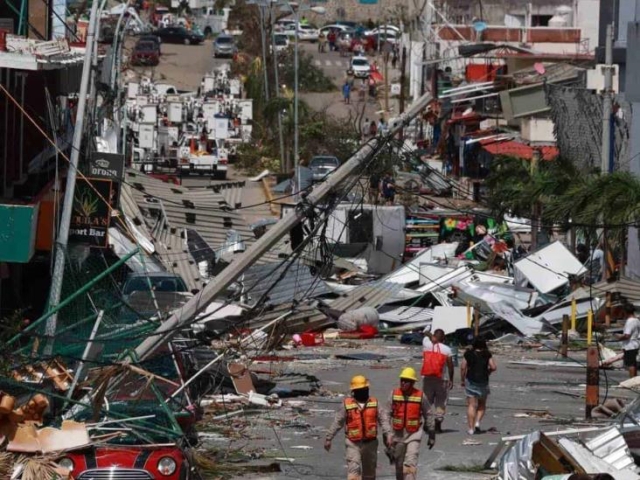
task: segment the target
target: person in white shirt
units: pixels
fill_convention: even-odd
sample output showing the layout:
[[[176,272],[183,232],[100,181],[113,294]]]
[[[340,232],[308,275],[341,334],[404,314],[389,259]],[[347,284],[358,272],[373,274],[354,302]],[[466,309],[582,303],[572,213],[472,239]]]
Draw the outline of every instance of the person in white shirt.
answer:
[[[442,425],[446,411],[446,406],[448,398],[448,392],[453,388],[454,374],[454,369],[452,351],[448,346],[444,344],[445,336],[443,329],[437,329],[432,333],[425,329],[425,336],[423,340],[423,352],[438,352],[447,357],[443,365],[441,375],[423,375],[423,391],[428,400],[431,405],[435,406],[435,429],[436,433],[442,433]]]
[[[624,307],[627,317],[624,328],[623,334],[618,335],[618,340],[624,341],[623,345],[624,355],[623,360],[624,366],[628,368],[630,378],[637,376],[637,357],[640,346],[640,320],[635,315],[635,306],[627,302]]]

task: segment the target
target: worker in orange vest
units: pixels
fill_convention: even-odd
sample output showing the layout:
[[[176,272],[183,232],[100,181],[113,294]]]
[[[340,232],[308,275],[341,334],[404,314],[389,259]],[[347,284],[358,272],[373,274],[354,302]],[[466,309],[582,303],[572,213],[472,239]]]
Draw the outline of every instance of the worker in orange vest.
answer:
[[[328,452],[331,448],[332,440],[338,431],[344,427],[346,437],[345,441],[347,468],[347,480],[375,480],[376,476],[378,437],[378,426],[380,426],[384,436],[384,445],[390,445],[392,435],[388,413],[384,408],[379,408],[377,399],[369,395],[370,382],[363,375],[357,375],[352,378],[350,386],[351,392],[351,397],[345,399],[343,406],[336,412],[334,420],[327,432],[324,447]]]
[[[416,480],[418,459],[423,429],[428,435],[428,445],[430,450],[435,444],[435,423],[430,404],[424,393],[413,386],[418,379],[416,372],[412,367],[405,367],[400,374],[400,387],[393,390],[389,403],[389,409],[393,434],[392,443],[394,447],[394,452],[397,480]]]

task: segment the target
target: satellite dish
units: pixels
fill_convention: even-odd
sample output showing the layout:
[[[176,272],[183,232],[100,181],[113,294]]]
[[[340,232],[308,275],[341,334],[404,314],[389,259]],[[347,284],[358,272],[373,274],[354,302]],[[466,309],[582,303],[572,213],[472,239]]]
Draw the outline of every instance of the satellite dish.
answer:
[[[541,75],[544,75],[546,71],[545,67],[542,63],[538,62],[536,62],[533,67],[536,72]]]
[[[481,21],[477,21],[473,23],[473,27],[475,31],[479,33],[487,29],[487,25],[485,22]]]

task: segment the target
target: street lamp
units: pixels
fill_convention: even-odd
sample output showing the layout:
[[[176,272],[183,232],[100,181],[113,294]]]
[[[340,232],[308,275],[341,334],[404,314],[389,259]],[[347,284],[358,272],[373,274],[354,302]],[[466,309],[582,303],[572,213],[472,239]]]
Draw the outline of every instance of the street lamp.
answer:
[[[301,12],[312,11],[323,16],[326,12],[326,8],[319,6],[315,6],[286,2],[281,5],[280,9],[283,11],[288,11],[293,14],[295,19],[294,52],[294,172],[299,172],[299,140],[298,109],[299,101],[298,88],[299,82],[298,78],[299,56],[299,44],[298,40],[299,34],[299,16]],[[300,189],[300,182],[299,173],[297,173],[294,188]]]

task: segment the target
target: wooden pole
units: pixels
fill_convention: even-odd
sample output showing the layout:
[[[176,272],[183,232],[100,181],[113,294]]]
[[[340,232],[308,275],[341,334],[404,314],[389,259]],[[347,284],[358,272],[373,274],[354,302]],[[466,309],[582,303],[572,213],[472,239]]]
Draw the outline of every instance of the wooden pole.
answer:
[[[605,319],[605,324],[608,328],[611,324],[611,315],[612,307],[611,292],[607,292],[606,295]]]
[[[466,305],[467,320],[467,324],[468,328],[471,328],[472,324],[472,319],[471,306],[469,302],[467,302]]]
[[[571,329],[575,331],[576,329],[576,324],[577,318],[576,320],[577,314],[577,303],[575,298],[573,298],[571,304]]]
[[[593,311],[589,309],[587,319],[587,345],[591,347],[592,341],[592,335],[593,315]]]
[[[599,360],[598,347],[594,345],[589,345],[587,351],[587,366],[586,389],[586,395],[585,416],[587,420],[592,418],[591,412],[599,403]]]
[[[568,332],[570,324],[570,319],[569,315],[563,315],[562,327],[561,346],[561,354],[565,359],[568,355]]]

